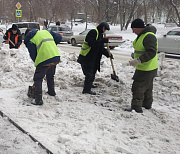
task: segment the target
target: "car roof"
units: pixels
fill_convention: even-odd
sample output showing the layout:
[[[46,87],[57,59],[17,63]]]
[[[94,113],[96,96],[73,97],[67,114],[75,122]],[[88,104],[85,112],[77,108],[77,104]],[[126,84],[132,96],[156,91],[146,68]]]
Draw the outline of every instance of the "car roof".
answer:
[[[180,31],[180,27],[178,27],[171,30],[172,31]]]
[[[39,23],[37,22],[18,22],[16,23],[11,23],[13,24],[17,24],[15,25],[22,24],[35,24],[39,25]]]
[[[67,25],[59,25],[61,26],[57,25],[51,25],[48,27],[70,27]]]
[[[16,24],[27,23],[35,23],[40,24],[37,22],[16,22],[18,23],[14,23],[12,24]]]

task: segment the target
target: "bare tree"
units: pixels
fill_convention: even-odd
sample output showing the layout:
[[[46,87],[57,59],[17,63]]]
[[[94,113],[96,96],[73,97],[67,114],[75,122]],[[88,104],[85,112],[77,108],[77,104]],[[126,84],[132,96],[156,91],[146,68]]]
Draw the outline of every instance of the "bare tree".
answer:
[[[156,10],[155,12],[156,7],[156,3],[157,5],[156,0],[150,0],[149,4],[149,8],[148,11],[150,14],[151,21],[150,22],[154,23],[155,22],[155,18]]]
[[[67,2],[66,7],[66,13],[70,16],[71,24],[71,30],[73,27],[73,23],[72,22],[74,18],[75,20],[75,15],[76,15],[79,9],[80,5],[79,5],[81,1],[79,0],[66,0],[66,4]]]
[[[143,1],[144,7],[144,21],[146,25],[147,23],[147,0],[145,0]]]
[[[66,22],[69,18],[71,21],[76,18],[76,14],[80,12],[86,14],[86,25],[85,30],[87,27],[88,17],[90,16],[90,20],[98,24],[99,22],[104,21],[110,22],[112,24],[120,23],[120,29],[127,28],[132,19],[139,17],[140,18],[144,18],[145,23],[152,22],[161,21],[162,19],[167,22],[175,22],[180,27],[180,11],[179,13],[180,5],[180,1],[178,0],[118,0],[65,0],[67,1],[61,0],[25,0],[27,1],[21,0],[16,1],[8,0],[0,0],[0,11],[1,17],[7,17],[11,22],[20,21],[40,21],[39,18],[46,20],[52,21],[56,22],[57,20]],[[15,6],[18,1],[22,4],[22,18],[15,18],[15,11],[16,7]],[[71,29],[73,25],[71,22]]]
[[[82,12],[86,13],[85,14],[85,23],[86,21],[85,29],[87,29],[89,17],[91,10],[92,12],[90,5],[91,7],[91,3],[87,0],[82,0],[81,4]]]
[[[178,26],[180,27],[180,12],[178,10],[177,4],[178,6],[178,3],[180,8],[180,2],[176,0],[175,1],[171,0],[170,1],[170,2],[175,11],[177,17],[178,23],[176,20],[172,15],[172,18],[173,20],[177,25]]]
[[[125,8],[126,4],[125,6],[125,0],[118,0],[119,11],[120,23],[120,29],[123,30],[123,27],[125,26],[125,22],[126,10],[126,6]]]
[[[137,5],[137,1],[139,0],[133,0],[132,2],[131,9],[128,19],[125,26],[125,28],[126,30],[135,12],[135,9]]]

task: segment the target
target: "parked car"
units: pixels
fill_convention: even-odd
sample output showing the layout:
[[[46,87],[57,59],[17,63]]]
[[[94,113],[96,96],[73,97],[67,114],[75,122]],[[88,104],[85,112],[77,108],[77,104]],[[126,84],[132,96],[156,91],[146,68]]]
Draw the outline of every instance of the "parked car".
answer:
[[[17,25],[18,28],[21,32],[23,40],[24,39],[24,35],[26,30],[29,29],[36,29],[40,30],[40,26],[39,23],[35,22],[20,22],[16,23],[12,23],[16,25]]]
[[[47,28],[48,31],[52,31],[58,33],[62,35],[62,42],[65,42],[70,43],[70,39],[73,34],[73,32],[69,26],[65,25],[60,26],[54,25],[55,26],[51,26]]]
[[[179,28],[175,28],[167,32],[165,35],[157,37],[158,39],[158,52],[163,52],[167,53],[180,54],[180,26]]]
[[[109,45],[110,49],[114,49],[116,47],[122,44],[123,42],[124,44],[124,40],[123,40],[121,35],[117,35],[115,34],[111,31],[107,31],[105,32],[107,37],[108,39],[109,37]],[[83,44],[85,38],[87,34],[90,30],[91,29],[86,29],[86,30],[82,32],[77,35],[72,36],[71,38],[71,42],[72,46],[76,46],[78,44]]]

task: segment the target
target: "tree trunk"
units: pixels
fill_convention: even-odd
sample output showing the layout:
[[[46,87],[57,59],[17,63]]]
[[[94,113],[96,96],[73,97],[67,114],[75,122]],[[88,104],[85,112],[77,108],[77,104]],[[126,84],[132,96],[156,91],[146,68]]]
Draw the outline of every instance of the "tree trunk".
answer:
[[[120,22],[120,26],[121,32],[123,29],[123,25],[122,20],[123,16],[122,13],[123,7],[121,5],[121,0],[118,1],[119,5],[118,3],[119,8]]]
[[[170,2],[174,9],[176,13],[179,23],[176,22],[177,26],[180,27],[180,14],[179,16],[180,12],[178,12],[178,8],[177,7],[174,3],[173,0],[170,0]]]
[[[146,4],[146,0],[144,0],[143,4],[144,2],[144,15],[145,15],[144,19],[144,23],[147,24],[147,11]]]
[[[137,0],[135,0],[133,4],[133,6],[131,10],[130,14],[125,26],[125,29],[127,29],[130,22],[134,14],[135,9],[137,2]]]

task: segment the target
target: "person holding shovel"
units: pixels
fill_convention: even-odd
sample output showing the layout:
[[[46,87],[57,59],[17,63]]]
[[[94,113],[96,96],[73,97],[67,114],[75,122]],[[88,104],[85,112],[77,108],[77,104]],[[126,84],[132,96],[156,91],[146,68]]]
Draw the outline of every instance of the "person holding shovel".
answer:
[[[131,103],[131,108],[128,108],[124,110],[126,111],[130,111],[134,110],[138,113],[142,113],[143,112],[142,107],[146,109],[150,109],[152,107],[153,97],[152,91],[153,89],[153,80],[157,75],[158,63],[158,59],[157,54],[158,44],[157,39],[155,35],[156,31],[155,27],[150,25],[146,26],[145,25],[143,20],[138,18],[133,21],[131,25],[132,30],[137,36],[133,43],[134,51],[134,59],[130,61],[129,62],[130,65],[135,67],[136,69],[133,77],[132,92],[133,97]]]
[[[8,29],[5,34],[3,38],[4,38],[5,41],[6,39],[6,44],[9,44],[9,48],[11,49],[13,48],[18,49],[22,43],[22,36],[20,31],[16,25],[14,24],[13,23],[12,28]]]
[[[52,32],[51,33],[46,30],[42,30],[40,31],[35,29],[29,30],[31,29],[27,29],[25,35],[24,43],[28,49],[31,58],[34,62],[36,68],[33,80],[34,80],[35,92],[35,104],[33,105],[41,105],[43,104],[42,95],[42,82],[44,77],[46,76],[47,82],[48,92],[47,92],[50,96],[54,96],[56,95],[54,87],[54,77],[56,70],[56,66],[60,61],[60,55],[58,50],[56,44],[60,43],[62,37],[60,34]]]
[[[97,28],[90,30],[87,35],[82,46],[77,62],[81,64],[81,66],[83,73],[85,76],[84,87],[82,92],[83,94],[87,94],[96,95],[96,93],[92,91],[91,92],[91,88],[96,88],[95,84],[94,86],[93,83],[97,69],[100,73],[100,63],[102,55],[105,55],[106,57],[110,57],[109,56],[107,49],[104,48],[104,43],[108,43],[109,42],[108,38],[103,38],[103,34],[106,30],[110,30],[109,24],[105,22],[101,22],[97,27]],[[111,58],[113,58],[112,55],[111,53]]]

